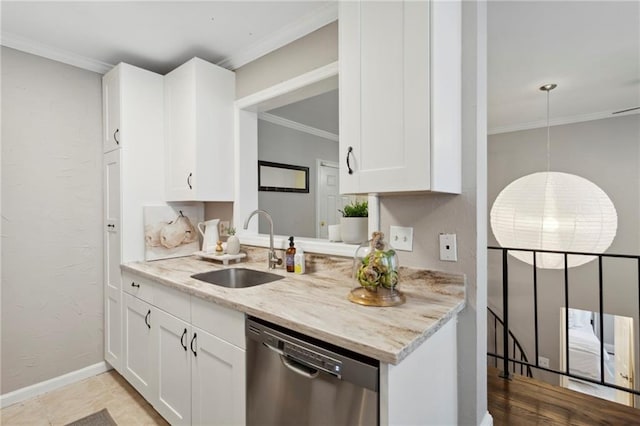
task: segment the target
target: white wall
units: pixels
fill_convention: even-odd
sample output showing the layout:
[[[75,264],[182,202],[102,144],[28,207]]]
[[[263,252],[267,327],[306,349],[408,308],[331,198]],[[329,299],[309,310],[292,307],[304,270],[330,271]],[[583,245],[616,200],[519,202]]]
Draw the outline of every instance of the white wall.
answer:
[[[103,314],[101,214],[102,208],[101,75],[39,57],[2,47],[2,261],[1,390],[2,394],[103,361]]]
[[[606,192],[616,207],[618,218],[618,232],[608,252],[640,255],[640,114],[551,127],[551,170],[572,173],[592,181]],[[492,135],[489,140],[488,209],[492,206],[499,192],[516,178],[535,172],[546,170],[546,128]],[[564,280],[562,271],[542,270],[538,272],[539,292],[540,342],[540,355],[551,359],[551,368],[559,368],[560,340],[560,307],[564,305]],[[510,257],[509,264],[509,279],[510,327],[522,344],[530,360],[534,361],[533,279],[531,266]],[[635,261],[609,260],[603,260],[604,295],[604,312],[635,318],[636,336],[638,328],[637,265]],[[569,270],[569,307],[598,312],[598,292],[597,261]],[[489,252],[489,303],[502,317],[502,274],[500,253]],[[541,374],[541,376],[554,383],[557,379],[552,375]],[[498,245],[490,230],[489,245]]]
[[[315,220],[316,214],[316,196],[317,174],[316,159],[338,162],[338,143],[310,134],[268,122],[263,120],[258,120],[258,160],[309,167],[309,193],[266,192],[262,191],[258,192],[258,206],[271,214],[274,222],[274,232],[279,235],[293,235],[299,237],[316,238]],[[269,233],[268,223],[261,218],[259,233]]]

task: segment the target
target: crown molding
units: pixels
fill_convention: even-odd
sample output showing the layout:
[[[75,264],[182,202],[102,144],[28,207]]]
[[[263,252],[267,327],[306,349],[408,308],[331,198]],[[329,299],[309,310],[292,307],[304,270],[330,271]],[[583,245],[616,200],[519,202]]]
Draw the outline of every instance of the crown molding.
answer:
[[[0,41],[0,45],[43,57],[97,73],[104,74],[115,66],[114,65],[76,54],[66,50],[53,47],[30,39],[6,32],[2,32]]]
[[[290,120],[265,112],[261,112],[257,115],[259,119],[278,125],[286,127],[299,131],[317,136],[326,139],[336,142],[339,142],[339,135],[326,131],[294,121]]]
[[[604,111],[595,113],[556,118],[549,121],[549,126],[555,126],[604,119],[636,114],[640,114],[640,110],[635,110],[613,115],[611,111]],[[492,135],[513,132],[538,128],[542,128],[547,126],[546,120],[503,126],[495,127],[488,130],[488,135]]]
[[[292,42],[338,19],[338,1],[331,1],[331,3],[321,7],[310,13],[299,20],[284,27],[278,31],[262,39],[246,49],[230,56],[218,62],[217,65],[232,70],[236,69],[271,52]]]

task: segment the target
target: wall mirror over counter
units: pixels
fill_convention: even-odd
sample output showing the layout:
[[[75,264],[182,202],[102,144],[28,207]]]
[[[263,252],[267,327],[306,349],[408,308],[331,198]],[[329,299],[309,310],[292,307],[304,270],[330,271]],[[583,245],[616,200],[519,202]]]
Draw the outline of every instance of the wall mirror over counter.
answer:
[[[292,165],[258,160],[258,191],[282,192],[305,193],[309,193],[309,167]]]

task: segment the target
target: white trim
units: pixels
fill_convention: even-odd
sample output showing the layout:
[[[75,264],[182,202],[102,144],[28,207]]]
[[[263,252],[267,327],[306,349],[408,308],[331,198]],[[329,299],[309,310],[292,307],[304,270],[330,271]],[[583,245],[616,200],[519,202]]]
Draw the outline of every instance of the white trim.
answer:
[[[272,34],[255,43],[242,51],[234,54],[218,62],[217,65],[232,70],[236,69],[300,38],[338,19],[338,1],[332,1],[332,2],[313,11],[299,20],[284,27]]]
[[[259,119],[295,130],[313,135],[336,142],[340,141],[338,135],[330,132],[326,131],[275,115],[265,112],[261,112],[257,115]]]
[[[308,253],[318,253],[335,256],[341,256],[351,258],[355,255],[356,249],[360,246],[357,244],[348,244],[340,242],[327,242],[329,240],[300,237],[296,237],[296,244],[301,246]],[[247,233],[245,234],[237,234],[242,245],[247,245],[261,247],[269,247],[269,234],[257,234]],[[288,236],[274,235],[274,248],[277,250],[285,250],[288,246]]]
[[[604,111],[595,113],[572,116],[558,118],[549,120],[549,126],[555,126],[576,123],[623,116],[636,114],[640,114],[640,109],[612,115],[612,111]],[[488,129],[488,135],[492,135],[511,132],[533,129],[538,128],[542,128],[547,126],[546,120],[531,122],[512,125],[500,126]]]
[[[257,164],[257,108],[264,103],[297,90],[334,77],[338,75],[338,61],[329,64],[237,100],[234,104],[235,127],[234,142],[235,161],[233,222],[237,229],[251,212],[258,208],[257,179],[257,168],[251,167],[255,172],[247,170],[247,164]],[[327,240],[304,238],[297,238],[305,251],[340,256],[353,257],[357,245],[332,242]],[[249,225],[248,230],[239,230],[237,235],[242,244],[264,247],[269,247],[269,236],[265,234],[258,234],[258,221],[253,221]],[[286,249],[287,236],[275,236],[274,247],[281,249]]]
[[[301,75],[285,81],[237,100],[234,107],[239,110],[256,106],[261,103],[302,88],[338,75],[338,61],[334,62],[313,70]]]
[[[98,363],[51,379],[10,392],[6,394],[0,395],[0,409],[49,392],[70,384],[98,375],[113,368],[104,361]]]
[[[480,421],[480,426],[492,426],[493,424],[493,419],[490,413],[487,411],[484,416],[481,422]]]
[[[6,32],[2,32],[1,37],[0,44],[4,46],[39,56],[91,71],[102,74],[104,74],[115,66],[114,65],[87,57],[62,49],[51,46],[20,36]]]

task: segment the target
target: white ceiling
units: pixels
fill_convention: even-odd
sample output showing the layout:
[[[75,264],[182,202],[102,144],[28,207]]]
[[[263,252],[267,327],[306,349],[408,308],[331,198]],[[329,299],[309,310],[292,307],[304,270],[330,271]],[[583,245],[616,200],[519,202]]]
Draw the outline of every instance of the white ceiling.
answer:
[[[338,135],[339,131],[339,99],[338,90],[336,89],[319,95],[281,107],[270,110],[269,113],[298,123]]]
[[[107,1],[38,2],[24,1],[2,1],[2,43],[10,47],[33,49],[41,48],[92,59],[112,66],[122,61],[163,74],[195,56],[234,70],[259,54],[264,54],[337,19],[337,6],[335,2],[325,1]]]
[[[488,1],[488,77],[489,131],[501,131],[543,126],[546,119],[546,95],[537,88],[546,83],[555,83],[559,86],[550,93],[550,113],[552,124],[598,118],[610,117],[611,112],[640,105],[640,1]]]
[[[164,74],[195,55],[233,69],[337,19],[336,1],[322,1],[225,1],[57,2],[1,1],[2,44],[104,73],[111,65],[123,61]],[[488,1],[488,95],[490,132],[508,131],[545,125],[546,97],[537,87],[549,82],[557,83],[559,87],[551,93],[551,124],[609,117],[611,112],[640,105],[640,1],[495,1]]]

